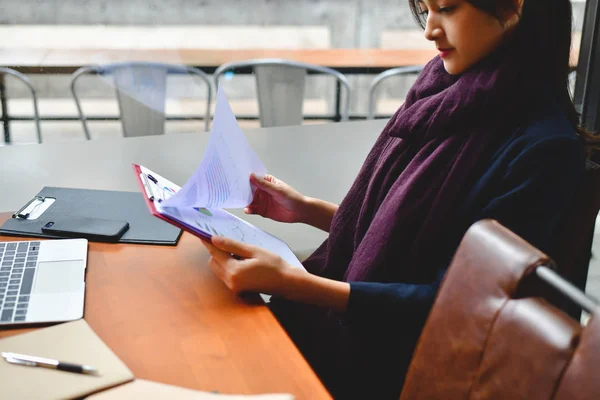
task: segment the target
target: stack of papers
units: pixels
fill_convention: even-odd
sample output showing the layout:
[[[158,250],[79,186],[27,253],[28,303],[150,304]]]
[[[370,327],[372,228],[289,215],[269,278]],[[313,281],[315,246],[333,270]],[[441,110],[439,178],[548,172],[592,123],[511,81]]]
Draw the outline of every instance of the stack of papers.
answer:
[[[148,198],[151,212],[158,217],[200,237],[208,240],[214,235],[226,237],[267,249],[279,255],[289,264],[303,268],[301,263],[289,248],[285,242],[226,211],[225,208],[242,208],[250,204],[253,198],[253,189],[250,183],[250,175],[264,176],[267,170],[249,144],[240,128],[222,89],[219,88],[214,119],[208,144],[200,164],[193,174],[181,188],[166,178],[144,166],[134,165],[135,170]]]
[[[243,208],[252,202],[253,194],[249,179],[251,172],[261,177],[267,173],[266,169],[247,141],[237,122],[223,91],[219,88],[213,124],[211,130],[208,144],[201,162],[194,173],[177,193],[164,202],[163,207],[229,208]]]

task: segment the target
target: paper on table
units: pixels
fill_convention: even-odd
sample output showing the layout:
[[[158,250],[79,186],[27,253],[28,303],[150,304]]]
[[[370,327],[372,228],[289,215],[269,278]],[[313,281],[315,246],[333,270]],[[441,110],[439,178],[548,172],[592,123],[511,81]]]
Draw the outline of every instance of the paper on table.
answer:
[[[222,209],[213,209],[186,207],[170,207],[164,206],[165,202],[161,203],[156,203],[156,208],[160,213],[183,223],[194,230],[204,232],[210,235],[214,235],[226,237],[249,244],[266,249],[277,254],[291,265],[303,268],[302,264],[291,250],[287,244],[280,239],[233,215]]]
[[[251,173],[262,176],[266,173],[266,169],[246,140],[231,109],[223,90],[219,87],[217,97],[216,109],[208,145],[200,165],[178,193],[163,203],[163,207],[240,208],[244,207],[251,203],[253,195],[249,179]]]
[[[11,364],[0,358],[0,399],[78,399],[88,394],[133,380],[134,375],[92,329],[84,319],[35,330],[0,340],[0,352],[13,352],[81,364],[88,364],[98,369],[100,376],[80,374],[45,368],[35,368]]]
[[[89,400],[135,400],[139,399],[148,400],[160,400],[170,398],[181,400],[294,400],[294,396],[290,394],[274,394],[252,395],[235,395],[214,393],[203,391],[198,391],[186,388],[174,386],[156,382],[137,379],[135,381],[88,397]]]

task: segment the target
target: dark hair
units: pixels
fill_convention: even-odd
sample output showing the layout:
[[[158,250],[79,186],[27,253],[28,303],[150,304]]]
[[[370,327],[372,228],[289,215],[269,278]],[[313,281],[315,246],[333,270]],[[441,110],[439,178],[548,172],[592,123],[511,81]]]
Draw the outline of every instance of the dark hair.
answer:
[[[574,106],[569,89],[569,83],[572,25],[572,8],[570,0],[545,0],[542,6],[539,1],[523,0],[523,5],[520,15],[520,21],[515,30],[511,44],[511,50],[515,51],[516,57],[529,65],[533,79],[544,79],[553,83],[553,90],[558,98],[560,105],[584,142],[588,145],[596,147],[600,144],[598,137],[584,129],[580,124],[580,118]],[[516,7],[515,0],[466,0],[474,6],[493,16],[503,23],[503,16],[511,12],[518,12]],[[423,29],[426,25],[426,17],[420,11],[419,0],[408,0],[414,18]]]

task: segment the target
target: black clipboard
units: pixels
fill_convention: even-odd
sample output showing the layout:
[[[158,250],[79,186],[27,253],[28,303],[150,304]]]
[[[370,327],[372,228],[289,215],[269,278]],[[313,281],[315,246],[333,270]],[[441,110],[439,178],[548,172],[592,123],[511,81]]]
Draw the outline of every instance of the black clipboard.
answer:
[[[166,245],[176,245],[182,230],[150,215],[146,210],[145,200],[142,194],[134,192],[112,191],[49,187],[45,187],[0,227],[0,234],[11,236],[21,236],[47,238],[61,238],[43,233],[41,228],[49,222],[69,216],[87,217],[125,221],[129,222],[129,228],[117,242],[124,243]],[[28,219],[36,208],[42,206],[46,199],[56,199],[37,219]]]

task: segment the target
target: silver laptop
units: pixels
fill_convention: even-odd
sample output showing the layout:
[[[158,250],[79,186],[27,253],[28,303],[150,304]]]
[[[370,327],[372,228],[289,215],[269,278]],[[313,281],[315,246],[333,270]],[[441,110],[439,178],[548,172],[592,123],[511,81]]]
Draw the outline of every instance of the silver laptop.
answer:
[[[0,326],[6,325],[68,321],[82,318],[84,307],[85,281],[88,241],[84,239],[63,239],[58,240],[7,242],[0,242]]]

